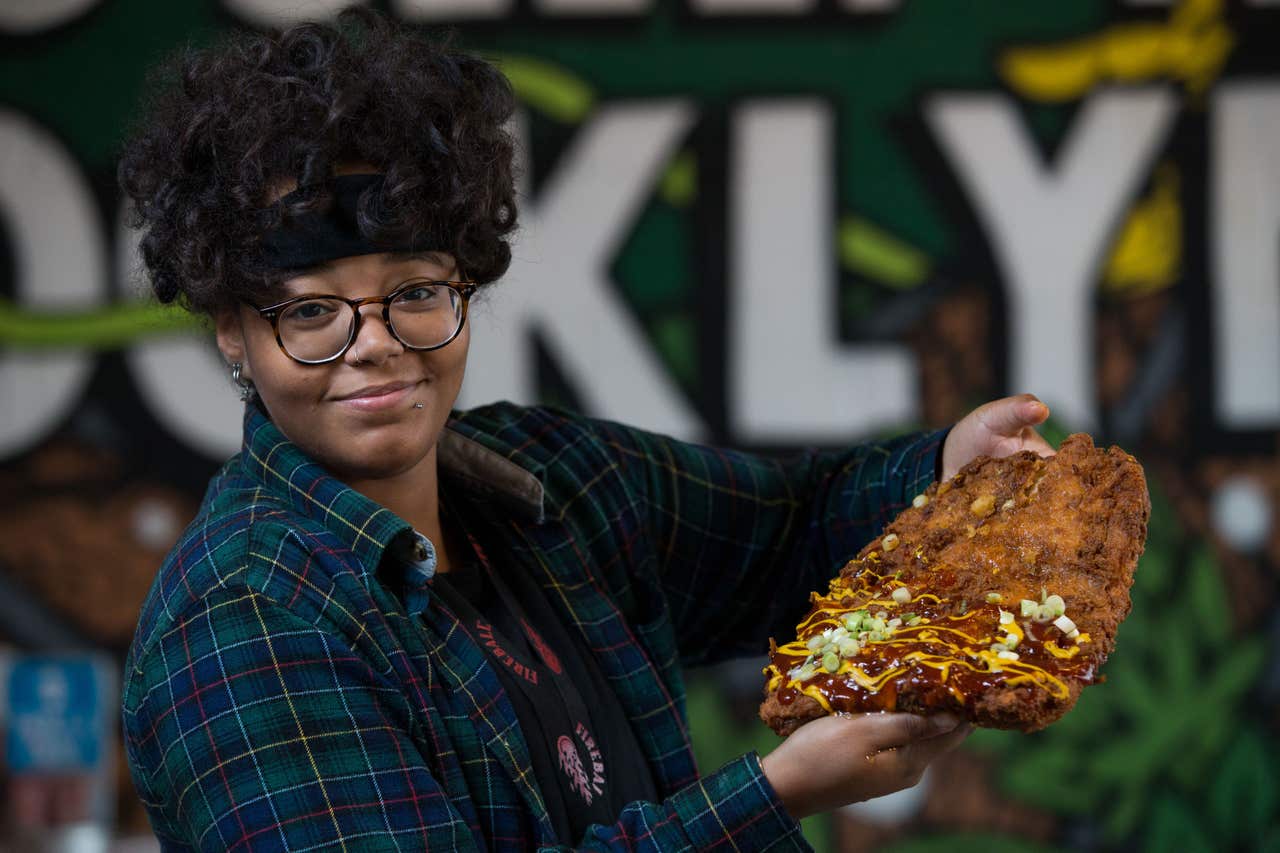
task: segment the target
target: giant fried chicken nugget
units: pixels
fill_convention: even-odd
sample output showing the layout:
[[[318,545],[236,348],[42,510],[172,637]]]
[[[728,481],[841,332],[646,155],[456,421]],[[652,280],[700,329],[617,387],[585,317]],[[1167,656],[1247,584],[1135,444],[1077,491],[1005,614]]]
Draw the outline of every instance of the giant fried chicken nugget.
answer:
[[[933,484],[833,579],[826,595],[812,594],[813,608],[797,628],[797,639],[778,647],[772,640],[761,718],[782,736],[805,722],[830,713],[887,710],[921,713],[953,712],[983,727],[1031,731],[1043,728],[1070,710],[1085,685],[1101,681],[1099,670],[1113,648],[1117,628],[1130,609],[1129,589],[1145,540],[1150,507],[1143,471],[1134,458],[1117,448],[1097,449],[1087,435],[1076,434],[1064,441],[1056,457],[1041,458],[1027,450],[1003,459],[977,457],[947,482]]]

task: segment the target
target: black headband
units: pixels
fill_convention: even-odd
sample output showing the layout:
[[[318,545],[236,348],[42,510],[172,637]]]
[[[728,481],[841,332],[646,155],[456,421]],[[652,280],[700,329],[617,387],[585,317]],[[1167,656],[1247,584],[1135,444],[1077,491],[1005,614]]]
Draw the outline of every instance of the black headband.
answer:
[[[285,224],[264,231],[261,242],[264,260],[269,268],[279,270],[303,269],[338,258],[392,251],[448,251],[448,243],[435,234],[406,243],[398,241],[388,242],[375,242],[360,232],[357,215],[359,199],[366,189],[375,188],[374,203],[380,198],[384,176],[380,174],[352,174],[333,177],[329,184],[333,197],[333,204],[323,213],[314,212],[290,217]],[[275,203],[283,205],[300,199],[306,191],[299,189],[284,196]]]

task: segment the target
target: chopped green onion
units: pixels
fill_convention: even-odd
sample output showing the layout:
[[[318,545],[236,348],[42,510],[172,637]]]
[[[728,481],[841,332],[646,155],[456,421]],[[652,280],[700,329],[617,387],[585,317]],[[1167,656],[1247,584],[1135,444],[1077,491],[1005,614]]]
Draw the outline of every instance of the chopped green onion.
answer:
[[[1002,594],[995,592],[991,592],[986,595],[986,599],[987,603],[1000,603],[1002,600]]]
[[[829,673],[835,673],[839,668],[840,664],[840,660],[838,655],[832,652],[828,652],[822,659],[822,667]]]
[[[905,587],[898,587],[893,592],[891,596],[896,603],[901,604],[905,604],[910,602],[912,597],[910,591]]]
[[[1026,599],[1022,599],[1020,603],[1022,617],[1027,618],[1034,616],[1038,604],[1034,601]]]

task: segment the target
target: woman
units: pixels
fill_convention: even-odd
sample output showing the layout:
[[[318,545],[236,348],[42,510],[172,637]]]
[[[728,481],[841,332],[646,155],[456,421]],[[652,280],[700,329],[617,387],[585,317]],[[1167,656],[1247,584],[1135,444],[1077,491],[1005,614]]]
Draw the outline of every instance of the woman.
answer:
[[[400,30],[372,13],[349,11],[334,26],[304,25],[273,36],[246,35],[183,58],[121,157],[120,182],[137,207],[143,253],[157,296],[211,317],[220,350],[246,402],[244,448],[214,477],[199,513],[163,566],[144,606],[126,669],[123,719],[131,772],[166,849],[521,849],[558,844],[592,849],[804,846],[797,818],[913,784],[931,759],[960,743],[968,730],[955,719],[891,714],[819,719],[761,758],[753,753],[699,776],[687,739],[680,665],[760,653],[769,637],[791,631],[807,597],[916,493],[978,453],[1052,452],[1032,428],[1048,411],[1030,395],[989,403],[946,431],[780,462],[697,446],[557,411],[504,404],[452,413],[468,357],[468,301],[505,272],[516,215],[512,190],[509,87],[493,67]]]

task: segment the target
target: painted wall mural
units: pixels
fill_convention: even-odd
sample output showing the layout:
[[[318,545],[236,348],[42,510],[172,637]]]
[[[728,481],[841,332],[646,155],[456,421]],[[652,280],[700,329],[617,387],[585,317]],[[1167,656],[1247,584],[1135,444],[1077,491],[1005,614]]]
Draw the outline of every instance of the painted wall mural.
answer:
[[[1280,3],[1214,0],[1026,3],[928,0],[387,0],[378,6],[407,22],[454,28],[456,41],[498,61],[520,96],[522,227],[510,273],[474,310],[473,353],[462,402],[545,400],[684,437],[773,453],[954,420],[982,399],[1032,389],[1053,407],[1052,437],[1083,429],[1134,452],[1146,467],[1154,501],[1149,544],[1107,676],[1062,722],[1034,736],[982,731],[911,791],[806,823],[816,847],[847,851],[1280,850],[1280,524],[1280,51]],[[0,640],[10,657],[93,652],[96,662],[121,660],[154,568],[195,508],[208,475],[238,445],[240,405],[205,328],[143,298],[135,246],[114,180],[114,156],[153,62],[184,43],[202,43],[224,31],[334,13],[335,0],[50,0],[0,4],[0,503]],[[755,720],[760,660],[695,676],[689,700],[701,762],[712,766],[747,748],[769,749],[774,736]],[[97,804],[63,811],[112,821],[121,833],[146,828],[112,745],[97,766]],[[8,826],[54,813],[31,806],[54,773],[7,769]]]

